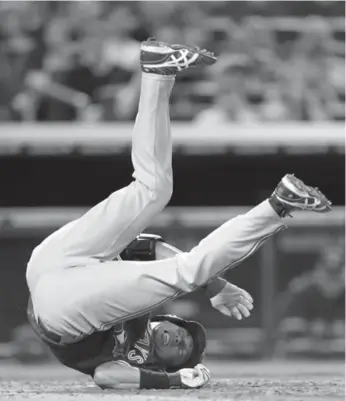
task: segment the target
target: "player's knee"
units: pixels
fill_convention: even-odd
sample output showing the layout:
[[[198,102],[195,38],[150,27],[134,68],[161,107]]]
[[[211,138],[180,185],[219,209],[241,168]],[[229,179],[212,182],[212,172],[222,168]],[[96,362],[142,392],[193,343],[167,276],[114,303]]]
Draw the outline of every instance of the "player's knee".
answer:
[[[154,213],[160,212],[167,204],[170,200],[173,191],[172,184],[171,180],[167,179],[158,179],[155,181],[155,185],[149,186],[137,180],[134,184],[140,196],[145,202],[146,206]]]
[[[158,206],[163,207],[170,201],[173,192],[173,188],[172,181],[168,179],[163,179],[158,181],[156,186],[155,187],[152,191],[152,199]]]

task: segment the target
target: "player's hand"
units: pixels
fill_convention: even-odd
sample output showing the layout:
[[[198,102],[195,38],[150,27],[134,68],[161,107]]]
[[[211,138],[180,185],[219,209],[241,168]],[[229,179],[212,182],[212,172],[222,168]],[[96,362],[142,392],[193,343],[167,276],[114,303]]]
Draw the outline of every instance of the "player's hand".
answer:
[[[184,388],[199,388],[203,386],[209,382],[211,375],[209,370],[202,364],[198,364],[193,368],[187,368],[179,370],[182,386]]]
[[[222,290],[210,300],[213,307],[218,310],[222,313],[227,316],[234,317],[238,320],[242,320],[243,317],[250,317],[250,312],[253,308],[253,300],[250,294],[246,291],[228,282]]]

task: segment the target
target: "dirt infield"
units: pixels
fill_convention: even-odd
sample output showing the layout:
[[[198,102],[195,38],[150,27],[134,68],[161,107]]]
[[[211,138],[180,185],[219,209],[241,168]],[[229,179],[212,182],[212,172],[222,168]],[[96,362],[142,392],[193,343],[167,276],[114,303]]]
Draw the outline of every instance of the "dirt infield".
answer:
[[[24,366],[12,364],[6,364],[0,365],[0,401],[7,400],[20,401],[24,400],[43,401],[99,401],[144,401],[211,400],[274,401],[328,401],[345,399],[344,362],[289,362],[285,361],[269,362],[234,362],[230,363],[210,361],[206,363],[213,373],[213,379],[207,387],[199,390],[169,390],[165,391],[153,390],[140,391],[134,390],[103,391],[93,385],[91,380],[87,377],[74,372],[66,368],[54,365],[36,366]]]

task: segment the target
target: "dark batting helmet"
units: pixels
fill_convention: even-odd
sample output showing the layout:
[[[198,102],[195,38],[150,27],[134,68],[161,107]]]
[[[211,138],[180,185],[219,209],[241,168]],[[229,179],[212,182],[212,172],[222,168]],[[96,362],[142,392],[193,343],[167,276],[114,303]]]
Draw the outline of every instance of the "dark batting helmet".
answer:
[[[177,368],[172,369],[171,372],[176,371],[185,368],[191,368],[195,367],[199,363],[201,363],[203,358],[206,346],[207,341],[207,337],[206,332],[203,326],[199,323],[195,321],[190,321],[186,320],[174,315],[167,314],[163,315],[158,315],[154,316],[149,320],[152,322],[168,321],[181,327],[185,329],[189,332],[192,337],[193,341],[193,348],[192,353],[188,361],[184,363],[184,365]],[[169,372],[171,371],[168,369],[166,370]]]

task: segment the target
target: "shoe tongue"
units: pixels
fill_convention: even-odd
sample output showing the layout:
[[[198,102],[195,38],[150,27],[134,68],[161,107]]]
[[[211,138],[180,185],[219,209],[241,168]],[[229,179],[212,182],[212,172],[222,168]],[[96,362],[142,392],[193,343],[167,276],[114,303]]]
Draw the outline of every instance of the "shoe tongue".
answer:
[[[149,38],[148,38],[147,42],[155,42],[155,45],[162,46],[162,47],[166,47],[168,45],[165,42],[159,41],[155,38],[157,37],[151,37]]]

